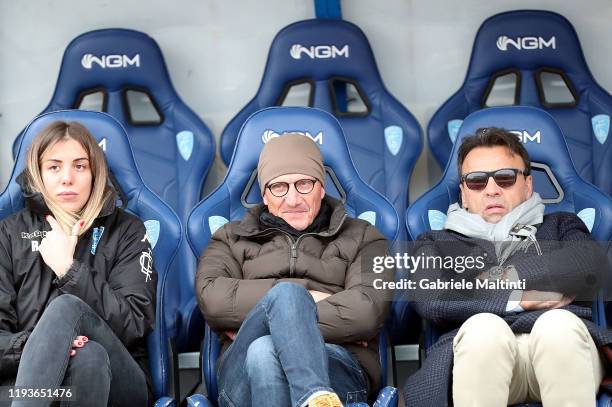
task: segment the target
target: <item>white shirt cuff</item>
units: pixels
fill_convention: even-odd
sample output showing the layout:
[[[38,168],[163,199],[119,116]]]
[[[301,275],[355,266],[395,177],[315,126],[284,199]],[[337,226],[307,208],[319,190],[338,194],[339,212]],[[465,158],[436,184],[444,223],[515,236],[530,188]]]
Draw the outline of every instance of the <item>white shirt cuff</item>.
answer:
[[[524,310],[520,305],[521,300],[523,292],[522,290],[513,290],[510,294],[510,295],[506,308],[506,312],[509,313],[515,313],[524,311]]]
[[[524,311],[520,304],[522,298],[523,290],[513,290],[510,294],[508,302],[506,308],[506,313],[515,313]],[[518,271],[512,266],[509,266],[507,276],[506,276],[509,281],[515,282],[519,281]]]

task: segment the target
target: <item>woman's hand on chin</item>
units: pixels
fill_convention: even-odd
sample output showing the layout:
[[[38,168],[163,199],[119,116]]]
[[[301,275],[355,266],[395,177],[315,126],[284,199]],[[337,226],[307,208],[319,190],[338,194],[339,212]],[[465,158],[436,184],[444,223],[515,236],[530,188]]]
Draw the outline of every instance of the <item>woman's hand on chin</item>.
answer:
[[[70,235],[66,234],[65,232],[53,216],[49,215],[45,217],[53,230],[47,232],[45,236],[40,243],[39,250],[44,262],[54,271],[58,278],[63,277],[67,272],[72,264],[76,245],[77,244],[79,231],[83,227],[84,221],[82,220],[77,221],[73,227]]]

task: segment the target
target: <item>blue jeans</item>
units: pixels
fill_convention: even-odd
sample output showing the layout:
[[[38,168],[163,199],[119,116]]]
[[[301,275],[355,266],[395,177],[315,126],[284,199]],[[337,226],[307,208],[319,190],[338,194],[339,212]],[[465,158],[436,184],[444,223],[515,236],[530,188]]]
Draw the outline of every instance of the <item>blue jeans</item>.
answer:
[[[343,403],[367,401],[366,378],[359,364],[346,349],[339,345],[325,344],[318,327],[316,305],[310,293],[301,286],[289,283],[279,283],[271,289],[248,314],[235,339],[222,357],[218,370],[219,402],[220,407],[244,407],[253,406],[298,407],[317,391],[336,392]]]
[[[76,296],[65,294],[57,297],[48,305],[27,341],[22,354],[16,379],[15,386],[24,386],[30,388],[52,388],[60,386],[71,386],[75,394],[75,401],[66,405],[91,406],[146,406],[148,401],[148,391],[145,374],[129,352],[107,324],[89,306]],[[73,341],[77,335],[87,336],[89,340],[83,348],[76,348],[76,355],[70,358],[69,353]],[[12,402],[14,407],[31,406],[48,406],[52,401],[29,400]]]

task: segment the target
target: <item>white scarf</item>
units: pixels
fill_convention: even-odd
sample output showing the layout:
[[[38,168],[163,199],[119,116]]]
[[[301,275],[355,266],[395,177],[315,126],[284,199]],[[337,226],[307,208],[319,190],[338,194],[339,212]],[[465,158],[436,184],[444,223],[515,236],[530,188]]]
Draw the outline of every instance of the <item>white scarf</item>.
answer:
[[[542,224],[545,207],[538,193],[534,192],[531,197],[502,217],[498,223],[487,223],[480,215],[470,213],[457,203],[450,205],[447,213],[447,217],[444,228],[458,232],[468,237],[488,240],[494,243],[498,259],[501,264],[522,245],[520,243],[528,238],[528,245],[535,241],[536,228],[524,228],[525,225],[530,226]],[[515,233],[520,230],[520,234]]]

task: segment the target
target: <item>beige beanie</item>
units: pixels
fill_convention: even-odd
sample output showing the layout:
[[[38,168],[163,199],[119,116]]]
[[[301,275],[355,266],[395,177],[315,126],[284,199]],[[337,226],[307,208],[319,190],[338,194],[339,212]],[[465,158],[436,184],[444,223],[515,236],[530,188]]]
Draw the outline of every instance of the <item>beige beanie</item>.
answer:
[[[270,139],[265,145],[260,154],[257,168],[258,174],[257,173],[262,197],[265,191],[265,187],[271,180],[282,175],[291,174],[303,174],[311,176],[317,179],[324,186],[325,178],[325,174],[321,152],[313,140],[306,136],[298,134],[288,134]]]

